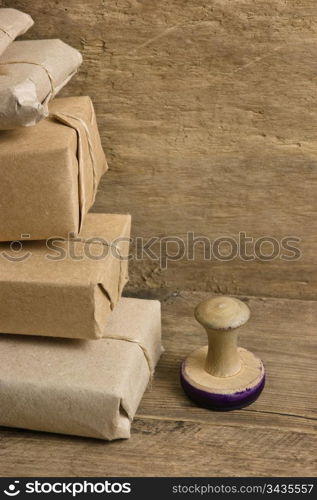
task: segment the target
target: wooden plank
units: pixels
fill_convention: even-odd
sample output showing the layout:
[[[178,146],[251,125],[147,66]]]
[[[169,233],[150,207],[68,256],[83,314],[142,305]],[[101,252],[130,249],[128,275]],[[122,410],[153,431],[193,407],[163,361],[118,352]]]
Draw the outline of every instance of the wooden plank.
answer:
[[[196,259],[171,262],[166,270],[149,258],[131,263],[131,284],[138,287],[202,290],[227,293],[315,299],[317,287],[316,247],[317,241],[317,190],[315,80],[317,43],[314,30],[317,8],[315,0],[301,2],[236,0],[234,11],[229,0],[214,1],[194,0],[185,4],[176,0],[164,0],[160,2],[87,0],[54,1],[0,0],[0,5],[19,8],[30,13],[35,19],[35,26],[24,36],[34,38],[60,37],[82,51],[84,63],[79,73],[65,89],[64,95],[89,94],[95,102],[103,144],[109,159],[110,171],[102,181],[94,211],[131,212],[133,217],[133,235],[145,238],[175,236],[185,239],[188,232],[206,236],[212,242],[222,235],[236,238],[240,231],[255,239],[268,236],[281,240],[289,235],[300,238],[301,259],[297,261],[274,260],[269,262],[234,259],[230,261],[204,261],[198,244]]]
[[[108,443],[96,442],[86,439],[77,439],[50,435],[2,431],[0,455],[1,465],[1,475],[6,476],[80,476],[198,476],[306,476],[315,475],[316,465],[314,458],[317,440],[315,435],[291,431],[284,427],[280,429],[253,428],[251,425],[240,428],[220,425],[214,426],[207,423],[165,419],[137,418],[134,424],[133,438],[128,441]]]
[[[246,476],[309,476],[315,474],[316,467],[315,450],[317,445],[316,372],[316,336],[317,302],[293,300],[244,297],[251,309],[251,319],[241,332],[241,343],[261,356],[265,363],[268,377],[266,388],[255,404],[243,410],[223,413],[213,412],[198,408],[188,400],[178,384],[179,362],[194,348],[205,342],[205,333],[192,317],[193,306],[210,295],[202,292],[180,292],[177,296],[163,290],[146,292],[142,290],[134,295],[150,298],[160,297],[163,307],[163,332],[166,351],[161,360],[153,384],[144,397],[133,425],[131,440],[108,443],[85,439],[6,429],[0,429],[0,476],[28,475],[113,476],[117,475],[138,476],[164,475],[171,476]]]

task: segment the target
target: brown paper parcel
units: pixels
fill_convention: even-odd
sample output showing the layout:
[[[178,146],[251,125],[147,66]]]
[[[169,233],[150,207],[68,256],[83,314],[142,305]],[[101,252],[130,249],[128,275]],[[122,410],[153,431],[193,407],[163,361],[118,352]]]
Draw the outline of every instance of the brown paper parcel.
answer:
[[[130,425],[161,353],[161,332],[160,303],[155,301],[122,298],[103,331],[105,338],[97,341],[88,341],[0,335],[0,425],[104,439],[110,440],[130,437]]]
[[[51,40],[30,40],[13,42],[0,57],[0,130],[12,129],[23,126],[32,126],[48,115],[48,103],[67,83],[77,71],[82,61],[81,53],[58,39]]]
[[[30,240],[43,239],[55,236],[68,237],[70,232],[77,235],[81,228],[85,215],[94,202],[99,180],[108,167],[102,147],[92,103],[89,97],[56,98],[50,105],[50,118],[42,121],[35,127],[0,132],[0,241],[11,241],[20,240],[23,235],[29,235]]]
[[[106,319],[120,298],[122,290],[127,281],[128,256],[131,219],[129,215],[101,214],[88,214],[81,236],[74,240],[50,240],[46,242],[21,242],[22,247],[0,243],[0,332],[12,334],[35,335],[92,339],[101,337]]]
[[[27,14],[15,9],[11,8],[0,8],[0,55],[4,52],[13,41],[17,37],[25,33],[34,23],[31,17]]]

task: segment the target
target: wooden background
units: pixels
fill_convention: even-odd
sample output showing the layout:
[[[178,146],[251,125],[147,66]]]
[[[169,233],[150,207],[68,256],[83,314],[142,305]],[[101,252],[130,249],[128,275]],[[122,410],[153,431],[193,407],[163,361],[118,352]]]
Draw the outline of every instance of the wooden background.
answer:
[[[0,6],[18,8],[31,14],[36,23],[25,38],[60,38],[82,51],[84,62],[79,73],[63,91],[62,95],[90,95],[94,102],[103,143],[111,168],[102,180],[94,211],[132,213],[134,237],[185,237],[187,231],[214,239],[244,232],[254,238],[269,236],[279,240],[290,235],[301,238],[302,259],[295,261],[276,260],[270,261],[203,261],[201,249],[194,261],[183,259],[162,269],[159,262],[148,259],[132,262],[129,294],[147,298],[160,298],[163,306],[163,331],[166,350],[158,367],[152,390],[147,391],[133,425],[131,440],[112,443],[2,428],[0,432],[0,475],[117,475],[119,471],[127,475],[225,475],[310,476],[316,472],[316,387],[317,196],[317,5],[315,0],[44,0],[0,0]],[[259,400],[249,408],[221,415],[198,408],[187,399],[179,385],[178,372],[181,359],[205,341],[205,335],[193,318],[193,306],[208,296],[208,292],[238,294],[250,303],[252,315],[240,342],[264,358],[268,376],[266,389]]]
[[[231,261],[204,261],[198,247],[196,260],[170,263],[167,270],[162,269],[159,262],[147,259],[131,263],[131,287],[181,289],[308,299],[316,298],[317,282],[316,249],[317,231],[317,145],[317,57],[317,6],[315,0],[235,0],[233,8],[233,0],[115,0],[0,0],[1,7],[15,7],[31,14],[36,23],[26,36],[32,38],[60,38],[81,50],[85,63],[62,95],[90,94],[95,104],[103,143],[111,169],[102,181],[94,211],[131,212],[133,219],[133,236],[184,237],[189,230],[213,240],[220,236],[235,236],[242,231],[254,238],[269,236],[281,239],[288,236],[300,237],[302,257],[299,261],[272,260],[244,262],[237,258]]]

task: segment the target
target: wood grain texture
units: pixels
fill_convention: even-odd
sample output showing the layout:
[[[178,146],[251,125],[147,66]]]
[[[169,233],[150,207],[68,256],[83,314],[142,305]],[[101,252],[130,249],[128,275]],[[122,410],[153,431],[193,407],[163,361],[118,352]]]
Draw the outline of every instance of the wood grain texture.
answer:
[[[260,398],[251,406],[242,410],[222,413],[208,411],[197,407],[188,400],[179,385],[178,376],[180,361],[192,350],[206,342],[204,331],[193,318],[193,308],[199,301],[207,298],[207,293],[183,292],[174,295],[162,290],[157,295],[163,302],[163,334],[166,351],[161,360],[152,386],[145,394],[132,428],[131,440],[108,443],[85,439],[6,429],[0,429],[0,475],[52,476],[56,475],[81,476],[152,476],[310,476],[316,473],[317,419],[317,401],[316,394],[317,370],[316,357],[317,337],[316,332],[317,302],[296,300],[240,297],[248,302],[252,315],[250,321],[241,329],[240,343],[260,356],[266,365],[267,384]],[[154,291],[141,291],[133,295],[155,297]]]
[[[79,74],[64,90],[63,95],[90,95],[95,103],[103,144],[109,160],[110,172],[103,178],[94,210],[133,214],[133,236],[184,237],[190,230],[213,241],[220,236],[236,236],[241,231],[254,238],[270,235],[280,241],[283,237],[294,236],[301,238],[302,259],[296,261],[274,260],[269,262],[255,261],[246,262],[236,258],[231,261],[204,261],[198,247],[195,261],[185,259],[170,263],[166,271],[158,262],[147,258],[131,264],[131,286],[196,290],[197,289],[244,294],[314,299],[317,291],[316,245],[317,241],[316,85],[317,9],[316,0],[270,1],[237,0],[233,10],[231,0],[163,0],[156,2],[141,0],[32,0],[0,0],[0,6],[21,8],[34,16],[35,26],[25,36],[32,38],[60,37],[82,51],[85,60]]]

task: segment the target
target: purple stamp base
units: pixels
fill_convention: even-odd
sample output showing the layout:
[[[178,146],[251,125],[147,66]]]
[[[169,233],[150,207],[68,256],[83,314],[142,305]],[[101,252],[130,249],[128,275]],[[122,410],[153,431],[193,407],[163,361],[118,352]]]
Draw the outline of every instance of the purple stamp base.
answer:
[[[221,394],[211,393],[197,388],[188,382],[183,373],[183,364],[180,373],[180,379],[182,387],[188,397],[198,405],[208,409],[219,411],[227,411],[242,408],[249,405],[255,401],[261,393],[265,384],[265,374],[257,385],[253,387],[240,392],[238,392],[231,394]]]

